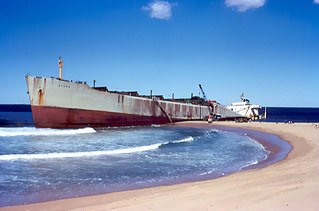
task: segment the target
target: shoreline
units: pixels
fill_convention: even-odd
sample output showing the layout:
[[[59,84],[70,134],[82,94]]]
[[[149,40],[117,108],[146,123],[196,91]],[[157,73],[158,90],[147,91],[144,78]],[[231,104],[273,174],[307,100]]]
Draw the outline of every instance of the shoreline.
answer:
[[[169,209],[180,210],[205,210],[260,209],[264,210],[277,209],[314,209],[319,206],[317,199],[319,196],[319,176],[318,172],[319,150],[319,129],[308,123],[284,124],[254,122],[250,123],[216,122],[209,124],[201,122],[184,122],[176,124],[183,126],[203,127],[222,126],[249,129],[278,135],[282,139],[288,142],[293,147],[288,156],[284,159],[271,165],[267,165],[263,168],[254,167],[253,169],[248,168],[238,172],[233,173],[224,177],[202,181],[184,183],[172,185],[110,193],[101,195],[59,200],[41,203],[0,208],[0,210],[41,210],[45,209],[56,210],[70,210],[74,209],[105,210],[113,209],[118,210],[165,210]]]
[[[227,131],[235,132],[236,133],[240,133],[245,132],[245,134],[262,145],[263,146],[265,150],[269,151],[269,153],[268,157],[264,160],[254,165],[249,166],[241,170],[258,169],[264,168],[266,167],[282,161],[286,159],[292,149],[292,145],[287,141],[278,136],[271,133],[267,133],[263,131],[259,131],[251,129],[234,127],[227,126],[227,129],[223,126],[215,126],[215,128]]]
[[[181,122],[176,126],[182,126],[186,125],[186,127],[205,128],[212,128],[217,129],[221,131],[232,132],[241,135],[247,136],[251,138],[256,141],[263,146],[266,151],[270,151],[266,159],[256,164],[251,165],[240,170],[241,171],[251,169],[258,169],[263,168],[281,161],[285,159],[288,155],[292,149],[292,145],[287,141],[277,135],[267,132],[260,130],[253,129],[244,127],[235,127],[238,125],[229,125],[230,121],[223,125],[223,122],[219,122],[214,124],[210,124],[199,122],[195,122],[195,124],[191,122]],[[233,172],[228,175],[235,173],[237,172]],[[210,179],[216,179],[214,178],[207,178]]]

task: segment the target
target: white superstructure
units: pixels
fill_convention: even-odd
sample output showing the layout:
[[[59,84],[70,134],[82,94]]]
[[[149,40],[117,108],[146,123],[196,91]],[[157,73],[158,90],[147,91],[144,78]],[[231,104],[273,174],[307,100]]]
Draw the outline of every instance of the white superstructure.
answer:
[[[260,119],[259,113],[259,109],[262,107],[259,105],[254,105],[250,103],[249,99],[245,98],[244,99],[244,94],[243,94],[240,96],[241,102],[237,102],[233,103],[229,106],[227,106],[227,108],[239,114],[248,118],[249,119],[255,120]]]

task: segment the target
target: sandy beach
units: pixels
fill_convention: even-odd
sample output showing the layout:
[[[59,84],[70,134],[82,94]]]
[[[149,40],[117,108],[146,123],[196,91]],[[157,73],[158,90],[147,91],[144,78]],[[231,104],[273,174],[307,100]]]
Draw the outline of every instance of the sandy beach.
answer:
[[[252,129],[266,132],[278,135],[283,139],[289,142],[293,148],[286,159],[274,164],[261,169],[246,170],[221,178],[205,181],[187,183],[136,190],[112,193],[101,195],[68,199],[28,205],[0,208],[0,210],[319,210],[319,124],[303,123],[288,124],[280,123],[261,123],[257,122],[245,123],[221,122],[214,122],[208,126],[219,125]],[[207,126],[207,123],[196,123],[192,122],[191,125],[198,127]],[[178,123],[182,125],[188,125],[191,123]]]

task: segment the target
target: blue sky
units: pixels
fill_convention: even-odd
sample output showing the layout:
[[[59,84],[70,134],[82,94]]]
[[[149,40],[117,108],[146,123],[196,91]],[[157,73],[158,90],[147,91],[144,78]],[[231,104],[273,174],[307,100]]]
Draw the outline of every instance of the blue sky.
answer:
[[[114,90],[136,90],[141,94],[148,94],[151,89],[154,94],[161,94],[168,98],[174,93],[175,97],[189,97],[191,93],[199,94],[198,83],[202,84],[208,98],[216,100],[225,105],[238,100],[242,92],[255,103],[267,106],[296,106],[319,107],[319,0],[175,0],[169,1],[137,0],[19,0],[0,0],[0,58],[1,64],[0,91],[0,103],[28,103],[27,89],[24,77],[27,74],[39,76],[58,76],[58,57],[62,56],[64,63],[63,79],[87,81],[90,85],[95,78],[99,86],[105,85]]]

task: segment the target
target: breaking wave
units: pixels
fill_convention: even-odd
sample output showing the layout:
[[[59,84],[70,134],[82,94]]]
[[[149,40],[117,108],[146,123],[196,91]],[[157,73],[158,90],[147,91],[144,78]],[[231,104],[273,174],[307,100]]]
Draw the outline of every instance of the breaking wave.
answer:
[[[140,152],[156,149],[162,144],[154,144],[152,145],[147,146],[135,147],[131,148],[114,150],[104,151],[98,151],[82,152],[78,152],[58,153],[38,154],[18,154],[2,155],[0,156],[0,160],[4,161],[7,160],[24,160],[41,159],[45,159],[66,158],[72,158],[85,157],[89,157],[107,155],[126,154]]]
[[[21,127],[19,128],[0,128],[0,137],[4,137],[23,136],[51,136],[70,135],[84,134],[91,133],[95,133],[96,131],[92,128],[86,127],[88,128],[74,129],[50,129],[45,128],[45,129],[30,127]]]
[[[153,144],[151,145],[141,146],[129,148],[112,150],[100,151],[78,152],[61,152],[41,154],[16,154],[0,155],[0,161],[6,161],[23,160],[44,159],[66,158],[72,158],[87,157],[100,156],[111,155],[128,154],[142,152],[158,149],[164,146],[167,146],[173,143],[176,144],[186,142],[190,142],[194,140],[194,138],[190,136],[184,139],[169,142]]]
[[[190,142],[194,141],[194,138],[191,136],[188,137],[180,140],[172,141],[169,143],[177,143]]]

